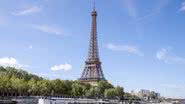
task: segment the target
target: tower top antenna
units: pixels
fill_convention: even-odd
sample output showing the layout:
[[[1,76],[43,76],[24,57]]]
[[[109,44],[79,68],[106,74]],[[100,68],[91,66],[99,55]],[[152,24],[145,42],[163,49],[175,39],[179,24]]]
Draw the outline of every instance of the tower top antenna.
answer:
[[[94,5],[93,9],[95,12],[96,8],[96,1],[94,0],[93,3],[94,1]]]

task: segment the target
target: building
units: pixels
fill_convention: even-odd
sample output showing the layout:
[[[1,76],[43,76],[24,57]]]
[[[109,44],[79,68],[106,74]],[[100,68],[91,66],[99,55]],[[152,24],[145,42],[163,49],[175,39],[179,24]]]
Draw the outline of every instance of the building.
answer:
[[[82,82],[86,83],[90,83],[92,85],[96,85],[98,81],[105,80],[101,65],[100,59],[99,56],[98,48],[97,31],[97,25],[96,21],[97,17],[97,13],[95,8],[95,4],[92,12],[91,14],[92,18],[92,20],[90,38],[90,43],[89,48],[87,61],[86,59],[85,63],[85,67],[83,71],[80,79],[78,79]]]
[[[131,91],[131,95],[134,95],[139,97],[139,98],[148,100],[155,99],[159,99],[160,98],[160,94],[154,91],[146,90],[144,89],[139,90],[141,91],[136,92],[133,90]]]

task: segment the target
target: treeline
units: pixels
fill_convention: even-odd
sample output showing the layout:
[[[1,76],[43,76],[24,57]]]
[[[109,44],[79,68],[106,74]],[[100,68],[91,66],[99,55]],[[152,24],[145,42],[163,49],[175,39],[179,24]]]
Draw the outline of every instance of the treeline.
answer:
[[[118,86],[116,87],[106,81],[102,81],[98,82],[97,86],[92,86],[89,84],[82,83],[78,81],[66,80],[62,80],[58,79],[52,80],[45,79],[36,75],[34,75],[23,70],[10,67],[0,67],[0,96],[48,96],[66,96],[77,97],[96,98],[100,98],[119,99],[123,97],[129,99],[133,99],[138,97],[132,96],[128,93],[124,93],[123,91],[124,91],[123,87]]]
[[[0,67],[0,96],[69,96],[78,97],[97,98],[121,98],[123,95],[123,87],[118,86],[116,87],[115,87],[106,81],[100,81],[97,86],[92,86],[89,84],[85,84],[78,81],[64,80],[57,79],[53,80],[51,80],[45,79],[36,75],[34,75],[22,70],[13,68],[11,67]]]

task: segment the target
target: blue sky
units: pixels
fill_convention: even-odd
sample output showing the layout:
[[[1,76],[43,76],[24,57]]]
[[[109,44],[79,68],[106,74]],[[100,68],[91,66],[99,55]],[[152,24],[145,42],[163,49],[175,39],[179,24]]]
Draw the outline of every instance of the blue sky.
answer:
[[[161,93],[161,96],[185,98],[185,44],[185,28],[185,0],[97,0],[96,7],[98,14],[98,31],[99,51],[103,69],[106,79],[116,85],[124,86],[126,91],[141,89],[147,89],[156,91]],[[91,13],[93,6],[93,1],[89,0],[1,0],[0,3],[0,65],[7,66],[16,66],[46,78],[53,79],[57,78],[74,80],[80,77],[87,56],[91,22]]]

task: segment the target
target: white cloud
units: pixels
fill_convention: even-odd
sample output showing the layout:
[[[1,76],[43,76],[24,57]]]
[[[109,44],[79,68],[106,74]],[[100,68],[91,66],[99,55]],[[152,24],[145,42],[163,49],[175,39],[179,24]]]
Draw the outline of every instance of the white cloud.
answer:
[[[27,48],[32,49],[34,47],[31,45]]]
[[[47,25],[36,25],[33,27],[40,31],[51,34],[59,35],[63,35],[63,33],[62,29],[58,28],[60,27],[55,27]]]
[[[7,67],[7,66],[21,68],[28,67],[28,65],[23,65],[19,63],[18,62],[15,58],[11,57],[2,57],[4,58],[0,58],[0,66],[2,66]]]
[[[126,45],[117,45],[110,43],[108,45],[107,43],[107,48],[114,51],[120,51],[127,52],[133,54],[140,55],[138,56],[143,56],[144,55],[136,46]]]
[[[185,3],[184,1],[181,5],[181,7],[179,11],[181,12],[184,11],[185,13]]]
[[[31,6],[33,7],[26,8],[22,10],[12,13],[12,14],[16,16],[20,16],[29,15],[37,13],[41,11],[41,7],[35,6]]]
[[[72,69],[72,65],[71,65],[67,63],[65,64],[55,65],[51,67],[52,72],[53,71],[57,71],[61,70],[68,71]]]
[[[158,59],[165,62],[166,63],[172,63],[181,64],[185,64],[185,58],[181,57],[178,56],[170,52],[168,49],[163,48],[159,50],[156,54],[157,59]]]

